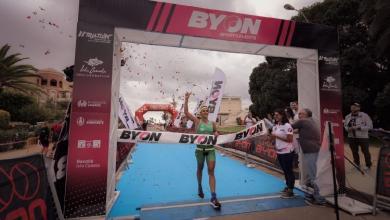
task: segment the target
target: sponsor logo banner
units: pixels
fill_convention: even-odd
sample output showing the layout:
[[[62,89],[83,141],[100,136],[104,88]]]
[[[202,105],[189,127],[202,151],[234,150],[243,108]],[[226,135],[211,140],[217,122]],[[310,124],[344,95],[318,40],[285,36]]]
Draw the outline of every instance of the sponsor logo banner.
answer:
[[[220,11],[186,6],[176,5],[171,18],[168,22],[170,22],[166,30],[167,33],[181,34],[193,36],[206,37],[225,40],[241,41],[274,45],[278,37],[279,27],[281,24],[282,20],[270,18]]]
[[[139,127],[134,118],[131,111],[130,110],[122,95],[120,95],[119,100],[119,117],[127,129],[135,129]]]
[[[113,41],[113,35],[112,33],[98,32],[92,32],[81,29],[80,29],[78,33],[77,37],[82,40],[86,40],[89,42],[98,43],[111,44]]]
[[[113,27],[78,22],[78,36],[76,44],[75,72],[70,123],[69,142],[66,172],[66,183],[64,213],[65,218],[74,218],[90,216],[104,215],[106,210],[107,169],[110,165],[108,164],[109,132],[111,104],[111,93],[112,79],[111,81],[113,58],[113,36],[114,31]],[[78,207],[85,207],[81,209]]]
[[[342,108],[341,79],[338,62],[338,51],[319,50],[319,58],[318,65],[319,63],[320,106],[320,115],[322,134],[325,129],[326,121],[330,121],[332,123],[333,127],[335,142],[337,179],[341,189],[345,188],[345,176],[344,153],[343,129],[342,122],[343,121]]]
[[[5,160],[0,161],[0,178],[1,182],[0,191],[0,219],[55,219],[52,200],[47,179],[45,164],[41,155],[34,155],[29,157]]]
[[[181,133],[167,132],[145,131],[120,129],[119,134],[118,142],[128,142],[135,143],[139,142],[158,143],[173,143],[178,144],[182,143],[187,144],[210,145],[217,145],[232,142],[238,140],[244,140],[253,137],[267,134],[267,130],[265,127],[264,121],[259,121],[257,124],[241,131],[236,133],[221,135],[218,136],[201,134],[193,134]]]
[[[208,106],[209,113],[208,118],[208,120],[215,122],[217,119],[221,104],[225,85],[226,85],[226,77],[223,71],[218,68],[216,68],[214,73],[213,78],[210,95],[207,99],[206,106]]]
[[[81,65],[81,67],[76,73],[76,75],[81,77],[96,78],[110,78],[110,74],[106,71],[105,67],[107,67],[102,60],[98,60],[100,59],[96,57],[95,58],[91,58],[85,59]]]

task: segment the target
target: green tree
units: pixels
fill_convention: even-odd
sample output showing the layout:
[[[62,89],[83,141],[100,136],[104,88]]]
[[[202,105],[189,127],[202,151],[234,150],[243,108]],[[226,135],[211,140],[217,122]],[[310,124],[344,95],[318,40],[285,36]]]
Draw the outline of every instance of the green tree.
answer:
[[[382,123],[381,126],[390,118],[389,114],[381,114],[375,109],[380,108],[375,101],[379,93],[386,94],[384,90],[385,86],[390,80],[389,62],[390,28],[388,24],[390,20],[390,1],[386,0],[325,0],[322,2],[316,3],[302,9],[300,14],[291,19],[304,22],[302,11],[311,22],[337,27],[339,35],[340,67],[343,91],[343,112],[345,116],[350,110],[350,104],[357,101],[362,103],[364,111]],[[263,98],[261,103],[257,101],[256,95],[260,97],[264,95],[254,93],[250,91],[253,103],[251,110],[263,113],[261,105],[269,106],[275,104]],[[273,70],[278,74],[284,72],[285,68],[282,64],[280,67],[274,66]],[[271,98],[274,100],[283,100],[283,98],[278,98],[281,94],[269,93],[277,96]],[[261,66],[264,72],[265,67]],[[294,71],[294,66],[290,69]]]
[[[6,44],[0,50],[0,94],[6,88],[14,91],[21,92],[26,94],[35,93],[41,93],[43,92],[38,86],[31,82],[25,79],[28,77],[41,77],[36,73],[36,69],[31,65],[21,64],[17,64],[21,61],[28,59],[29,58],[21,58],[19,53],[8,55],[9,50],[10,46]]]
[[[363,14],[363,20],[369,27],[369,34],[373,42],[375,43],[375,47],[379,56],[381,56],[385,58],[388,63],[390,59],[390,28],[389,24],[390,20],[390,1],[386,0],[363,0],[361,6],[361,11]]]
[[[357,101],[363,103],[363,110],[373,117],[377,117],[376,105],[374,101],[390,80],[389,63],[390,33],[390,29],[388,24],[390,20],[390,1],[386,0],[326,0],[321,3],[316,3],[302,10],[312,23],[318,23],[337,27],[339,34],[340,66],[343,90],[343,112],[347,115],[351,103]],[[390,117],[382,114],[379,118],[379,121],[388,121],[383,117]],[[295,17],[295,19],[302,21],[303,17]]]
[[[8,92],[4,92],[0,93],[0,109],[3,109],[7,111],[11,114],[11,121],[23,121],[22,118],[23,118],[22,113],[19,111],[26,106],[31,106],[34,102],[32,98],[26,95],[20,93],[16,93],[7,91]]]
[[[250,106],[250,110],[255,116],[265,117],[269,113],[273,112],[277,108],[286,107],[289,102],[297,99],[297,79],[295,61],[290,59],[266,57],[267,62],[261,64],[253,69],[251,76],[250,74],[249,91],[250,96],[253,104]]]
[[[381,120],[379,124],[379,126],[383,127],[385,129],[390,130],[390,117],[387,115],[389,115],[390,103],[390,83],[388,83],[385,87],[383,91],[384,92],[379,93],[375,101],[375,104],[377,108],[378,119]]]
[[[33,103],[33,104],[25,106],[19,110],[20,117],[18,121],[27,122],[31,124],[35,124],[38,122],[52,120],[56,119],[55,118],[55,114],[56,113],[51,110],[38,105],[37,103]]]

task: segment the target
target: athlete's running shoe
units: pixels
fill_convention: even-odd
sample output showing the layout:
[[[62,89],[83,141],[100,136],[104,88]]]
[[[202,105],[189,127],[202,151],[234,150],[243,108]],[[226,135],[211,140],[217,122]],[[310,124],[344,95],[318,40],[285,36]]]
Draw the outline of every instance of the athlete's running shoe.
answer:
[[[217,198],[213,198],[210,200],[210,204],[214,209],[219,210],[221,209],[221,204],[218,200]]]
[[[204,198],[204,194],[202,188],[203,187],[198,187],[198,196],[203,199]]]

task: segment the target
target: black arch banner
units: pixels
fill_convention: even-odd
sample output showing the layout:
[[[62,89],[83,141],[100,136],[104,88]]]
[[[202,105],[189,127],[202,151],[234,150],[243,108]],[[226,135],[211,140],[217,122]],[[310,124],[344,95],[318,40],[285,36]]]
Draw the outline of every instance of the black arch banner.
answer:
[[[55,219],[55,209],[49,188],[45,165],[41,154],[27,157],[0,161],[0,219],[20,219],[24,220],[33,219]]]
[[[113,56],[117,63],[118,57],[114,51],[115,27],[137,30],[141,34],[138,40],[143,42],[142,33],[146,37],[149,33],[153,32],[159,36],[175,36],[182,41],[175,41],[175,46],[181,46],[185,38],[206,40],[211,39],[226,42],[237,42],[260,46],[268,46],[272,49],[287,50],[287,47],[313,49],[318,52],[318,69],[316,68],[317,62],[313,61],[310,67],[319,77],[319,87],[315,94],[320,94],[319,106],[322,130],[326,121],[333,121],[335,129],[338,178],[341,186],[345,185],[344,180],[343,141],[341,103],[341,86],[338,58],[338,49],[337,30],[333,27],[251,15],[143,0],[84,0],[79,3],[79,14],[77,36],[74,88],[70,126],[65,203],[65,217],[74,217],[106,215],[106,200],[110,194],[106,192],[108,184],[107,178],[108,172],[116,164],[111,164],[107,157],[111,139],[110,135],[111,112],[111,98],[118,88],[112,88],[113,80],[112,76],[114,65]],[[88,123],[89,119],[103,123],[97,124]],[[122,35],[116,42],[127,39]],[[87,195],[93,195],[93,199],[85,199]],[[252,54],[258,54],[263,49],[259,49]],[[128,36],[130,41],[132,36]]]

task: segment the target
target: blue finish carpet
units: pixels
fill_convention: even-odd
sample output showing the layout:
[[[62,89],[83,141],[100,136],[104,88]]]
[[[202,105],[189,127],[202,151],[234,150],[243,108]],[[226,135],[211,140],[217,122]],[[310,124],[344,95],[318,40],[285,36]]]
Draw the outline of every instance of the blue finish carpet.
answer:
[[[134,163],[130,165],[129,169],[124,172],[117,186],[120,193],[119,197],[115,203],[108,217],[113,218],[121,216],[141,216],[140,208],[158,204],[163,205],[174,203],[208,202],[210,195],[208,184],[207,166],[205,165],[203,172],[203,179],[202,183],[205,195],[203,200],[198,198],[197,191],[195,145],[171,144],[138,144],[134,153],[133,158]],[[223,157],[217,152],[215,175],[217,183],[216,191],[219,199],[223,201],[229,198],[253,197],[253,195],[274,195],[280,191],[285,186],[284,181],[273,176],[252,168],[248,168],[242,163],[227,157]],[[286,202],[290,201],[290,206],[302,205],[303,199],[299,198],[281,202],[279,198],[271,198],[267,202],[255,200],[250,200],[245,206],[241,205],[237,202],[226,203],[223,210],[218,214],[241,213],[236,207],[243,207],[242,212],[265,210],[281,208],[286,207]],[[153,218],[158,210],[157,209],[147,213],[143,212],[143,219]],[[205,211],[209,206],[200,205],[198,208],[204,211],[206,217],[211,213]],[[189,212],[200,213],[193,207],[188,207]],[[254,207],[271,207],[267,208],[252,208]],[[164,213],[170,211],[165,208]],[[231,206],[233,208],[225,208]]]

